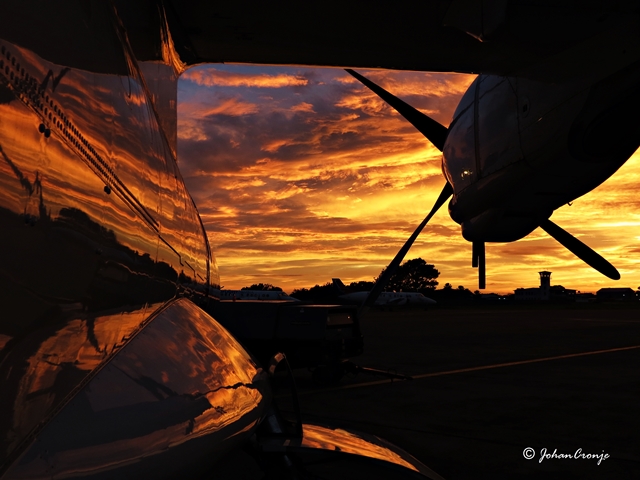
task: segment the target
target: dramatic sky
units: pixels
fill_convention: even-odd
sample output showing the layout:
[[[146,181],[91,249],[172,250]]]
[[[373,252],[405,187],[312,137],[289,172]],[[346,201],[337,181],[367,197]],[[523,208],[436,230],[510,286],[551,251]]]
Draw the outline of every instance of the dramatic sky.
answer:
[[[285,291],[325,283],[335,276],[346,282],[372,279],[388,263],[430,209],[445,182],[441,173],[441,154],[392,109],[341,69],[211,65],[189,69],[179,80],[178,159],[183,176],[201,214],[220,268],[222,286],[229,289],[261,282],[281,286]],[[640,151],[610,179],[593,192],[556,211],[551,219],[599,252],[618,268],[623,278],[616,283],[595,272],[538,229],[517,243],[487,244],[487,291],[510,293],[514,288],[538,286],[539,270],[552,270],[552,283],[591,292],[603,287],[638,287],[640,283]],[[447,127],[460,97],[473,80],[474,75],[377,71],[361,72]],[[461,237],[460,230],[444,206],[422,233],[405,259],[421,257],[440,270],[440,287],[447,283],[477,289],[477,270],[471,267],[471,245]]]

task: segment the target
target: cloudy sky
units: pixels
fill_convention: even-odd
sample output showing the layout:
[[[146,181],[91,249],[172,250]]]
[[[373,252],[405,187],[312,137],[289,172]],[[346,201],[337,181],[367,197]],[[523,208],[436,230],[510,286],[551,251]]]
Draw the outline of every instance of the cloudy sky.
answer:
[[[285,291],[324,283],[337,276],[345,282],[373,279],[391,259],[430,209],[444,184],[441,168],[441,154],[392,109],[345,72],[337,69],[211,65],[189,69],[179,80],[178,162],[188,187],[198,207],[218,261],[223,287],[236,288],[258,282],[280,285]],[[640,181],[640,151],[600,188],[556,211],[551,219],[599,252],[618,268],[623,278],[616,283],[595,272],[538,229],[517,243],[487,244],[487,291],[508,293],[518,286],[538,286],[538,270],[552,270],[552,283],[591,292],[603,287],[638,287],[640,283],[640,200],[637,194]],[[473,80],[474,75],[378,71],[360,72],[447,127],[461,95]],[[439,282],[477,289],[477,270],[471,267],[471,245],[461,237],[460,229],[443,207],[422,233],[405,259],[421,257],[440,270]]]

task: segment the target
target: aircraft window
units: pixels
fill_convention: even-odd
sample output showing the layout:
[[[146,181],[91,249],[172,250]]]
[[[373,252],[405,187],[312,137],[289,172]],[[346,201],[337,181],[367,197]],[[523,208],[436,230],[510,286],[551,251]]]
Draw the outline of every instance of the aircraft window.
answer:
[[[11,57],[11,63],[14,67],[15,65],[15,57]]]

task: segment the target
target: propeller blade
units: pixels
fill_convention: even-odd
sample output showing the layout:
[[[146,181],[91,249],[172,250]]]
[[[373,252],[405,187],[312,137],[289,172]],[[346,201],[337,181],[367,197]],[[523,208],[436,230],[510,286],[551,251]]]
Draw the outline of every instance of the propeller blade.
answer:
[[[351,69],[346,69],[346,71],[375,93],[382,99],[396,110],[430,141],[432,142],[435,147],[442,151],[448,134],[448,129],[434,120],[398,98],[381,87]]]
[[[453,187],[447,182],[440,194],[434,205],[429,213],[405,243],[388,266],[380,276],[360,308],[359,314],[365,313],[363,312],[374,304],[377,299],[390,279],[395,273],[400,264],[416,239],[429,221],[453,193]]]
[[[485,242],[477,241],[472,242],[472,266],[475,268],[479,268],[478,274],[479,276],[479,289],[486,289],[486,267],[485,246]]]
[[[614,280],[620,279],[620,275],[616,268],[605,259],[585,244],[548,219],[543,221],[540,225],[542,229],[581,260],[602,274]]]

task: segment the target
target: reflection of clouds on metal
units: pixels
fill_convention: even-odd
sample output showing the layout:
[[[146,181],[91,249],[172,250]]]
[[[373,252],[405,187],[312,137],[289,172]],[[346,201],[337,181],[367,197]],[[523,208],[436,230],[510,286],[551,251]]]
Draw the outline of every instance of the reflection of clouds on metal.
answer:
[[[87,84],[87,78],[67,78],[56,98],[61,97],[61,101],[54,101],[55,90],[63,74],[69,71],[68,67],[64,69],[53,79],[51,97],[46,89],[49,83],[49,79],[53,77],[53,69],[49,69],[41,83],[30,72],[32,66],[27,63],[27,71],[24,67],[25,59],[20,55],[21,49],[11,49],[3,44],[0,48],[6,59],[5,73],[9,68],[9,86],[17,97],[37,113],[42,122],[42,132],[48,137],[51,131],[59,136],[62,141],[68,144],[75,153],[104,181],[105,185],[117,192],[152,228],[157,228],[157,222],[153,217],[121,180],[110,164],[102,158],[92,143],[82,133],[87,130],[84,125],[80,127],[68,117],[62,104],[65,96],[65,85],[78,81],[78,85]],[[132,95],[128,96],[130,104],[142,106],[144,102],[140,95]],[[70,76],[86,77],[86,72],[77,73],[74,71]],[[143,123],[139,122],[138,127],[143,127]],[[131,122],[136,122],[134,116]],[[96,124],[94,120],[89,125]],[[77,98],[84,98],[80,94]]]
[[[4,67],[10,69],[9,79],[5,77],[6,84],[25,105],[37,114],[45,128],[61,141],[58,145],[46,144],[47,151],[64,145],[87,165],[102,181],[106,192],[115,194],[161,238],[160,253],[168,264],[194,281],[206,282],[210,274],[205,263],[208,253],[202,248],[204,234],[201,228],[191,231],[199,222],[196,209],[183,184],[175,162],[175,147],[167,137],[163,126],[175,130],[175,90],[173,97],[167,93],[176,80],[161,66],[149,65],[142,69],[134,68],[128,77],[99,74],[76,70],[70,70],[51,92],[36,79],[48,77],[45,71],[59,71],[60,67],[44,61],[32,53],[3,42],[3,58],[10,58]],[[124,212],[119,211],[110,222],[117,227]],[[58,168],[56,173],[64,175],[69,173],[67,169]],[[148,72],[149,78],[145,83],[141,70]],[[115,230],[118,236],[126,236],[126,231]],[[156,111],[153,101],[158,101],[160,112]],[[150,247],[133,248],[150,251]],[[69,152],[59,154],[68,158]],[[147,83],[151,85],[152,91],[146,88]]]
[[[284,451],[296,454],[305,471],[320,478],[429,478],[435,480],[443,480],[440,476],[403,450],[373,435],[341,429],[308,424],[302,424],[303,439],[295,438],[280,439],[276,437],[262,439],[262,447],[268,452],[279,452]]]
[[[40,32],[26,32],[28,39],[17,44],[0,38],[0,301],[4,307],[0,328],[0,433],[0,472],[30,444],[32,434],[56,414],[82,382],[87,381],[135,333],[158,306],[182,293],[199,302],[206,301],[210,281],[217,286],[219,279],[195,205],[184,187],[165,129],[175,126],[175,97],[166,94],[175,78],[167,75],[166,64],[140,70],[129,56],[129,71],[121,71],[122,64],[114,60],[114,44],[96,42],[82,46],[93,50],[87,58],[104,59],[105,70],[82,69],[48,60],[48,38]]]
[[[92,317],[80,314],[80,318],[68,320],[64,326],[43,341],[26,361],[25,373],[22,377],[15,397],[12,429],[18,438],[26,434],[34,428],[45,413],[51,412],[69,392],[73,390],[76,381],[80,380],[96,368],[125,343],[126,339],[148,316],[150,311],[147,307],[136,311]]]
[[[146,476],[188,475],[183,461],[172,462],[186,454],[196,457],[206,451],[209,457],[208,465],[231,448],[259,423],[270,398],[265,374],[235,340],[210,317],[187,300],[181,299],[166,307],[136,335],[105,365],[84,383],[79,391],[44,428],[36,433],[36,441],[12,469],[7,472],[9,478],[31,475],[68,475],[81,471],[85,476],[106,470],[116,475],[143,469]],[[74,347],[64,351],[83,328],[80,322],[75,322],[55,341],[60,345],[58,362],[71,359],[64,356],[79,348]],[[106,319],[97,318],[94,331],[99,344],[118,340],[119,333],[98,328],[108,323]],[[92,353],[83,357],[86,367],[95,359],[96,349],[87,344],[86,335],[83,347]],[[133,324],[141,320],[133,314],[129,320]],[[163,460],[144,461],[159,455]]]
[[[355,454],[378,459],[397,464],[413,470],[418,470],[412,463],[404,459],[400,452],[392,450],[387,446],[380,444],[371,443],[360,435],[344,430],[327,428],[314,425],[305,424],[303,427],[303,438],[301,444],[304,447],[322,449],[339,451],[344,453]],[[367,437],[376,438],[368,434]],[[404,456],[408,456],[405,452]]]

